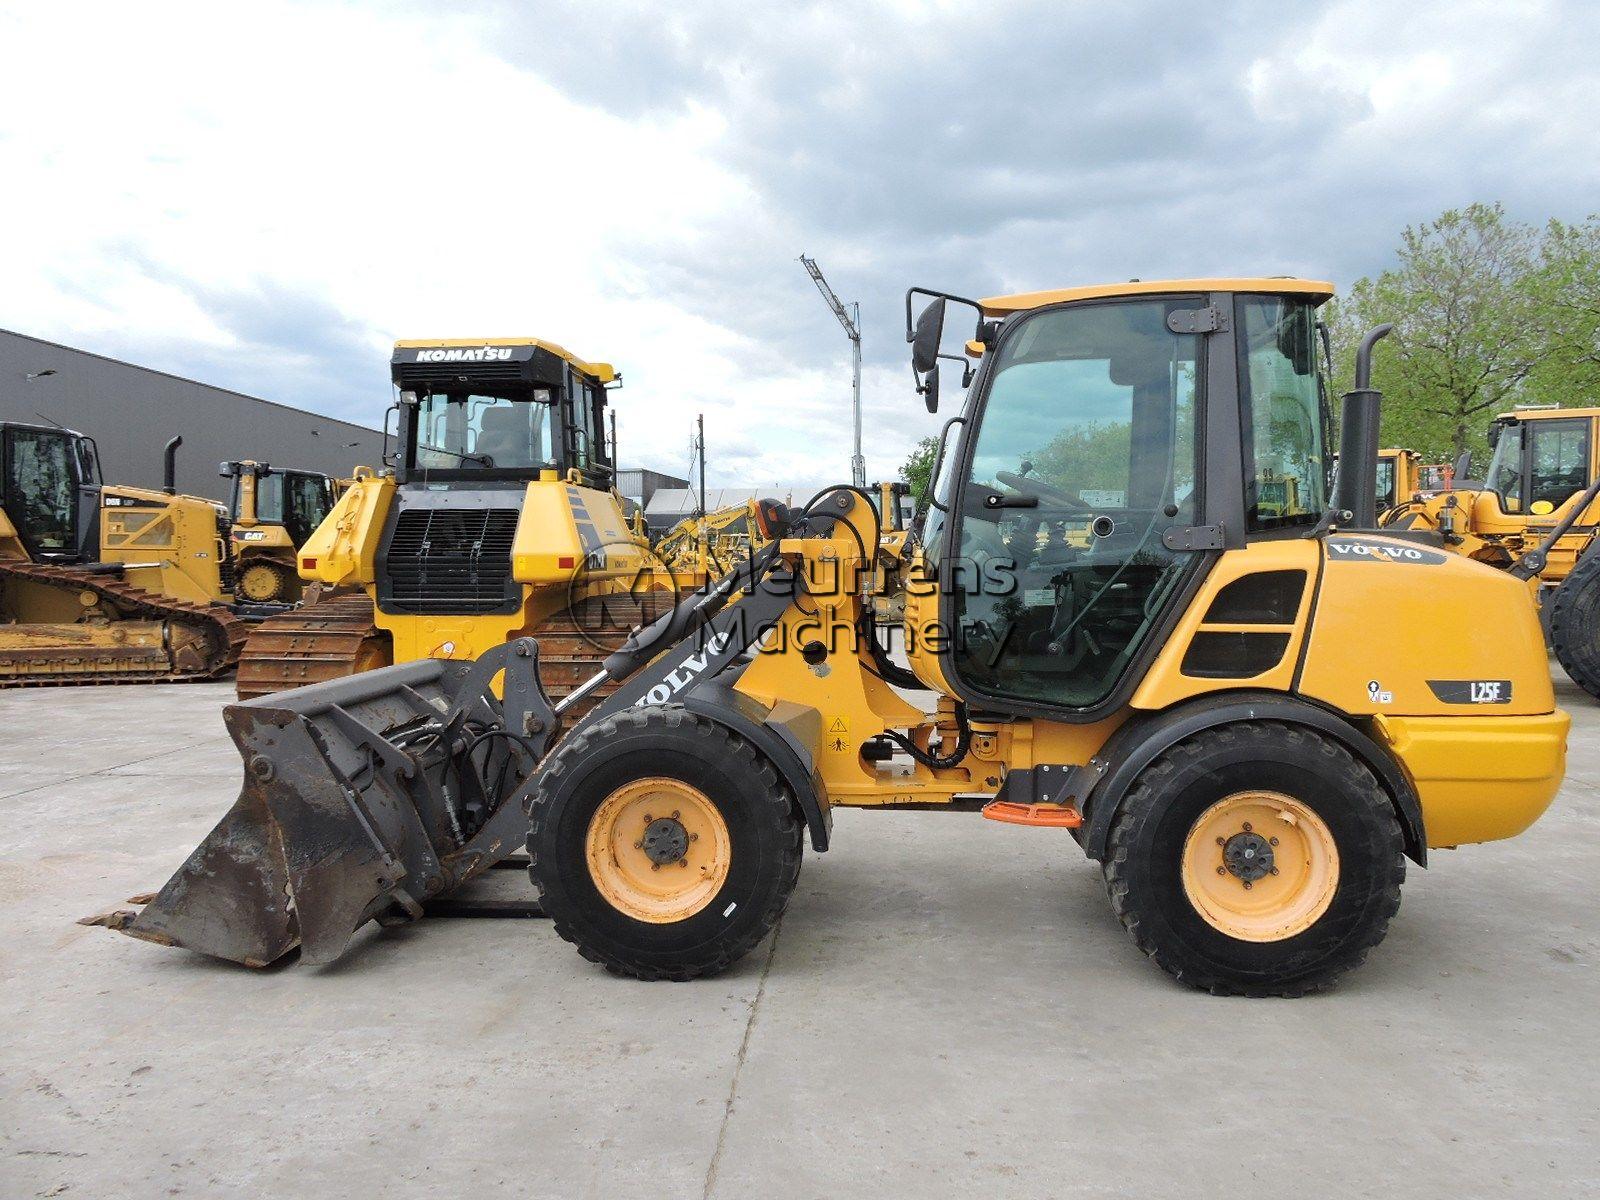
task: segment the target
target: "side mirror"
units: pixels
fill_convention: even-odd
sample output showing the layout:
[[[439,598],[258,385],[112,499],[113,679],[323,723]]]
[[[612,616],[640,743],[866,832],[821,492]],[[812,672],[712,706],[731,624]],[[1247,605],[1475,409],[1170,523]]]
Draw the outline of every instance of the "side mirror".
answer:
[[[939,354],[946,310],[946,301],[943,296],[933,300],[917,318],[914,329],[908,339],[912,344],[912,368],[920,375],[926,374],[934,369]]]
[[[1465,481],[1470,478],[1471,458],[1471,450],[1464,450],[1456,460],[1453,466],[1452,481],[1458,479]]]
[[[1496,447],[1500,439],[1504,426],[1499,423],[1491,424],[1487,432],[1487,441],[1490,448]]]

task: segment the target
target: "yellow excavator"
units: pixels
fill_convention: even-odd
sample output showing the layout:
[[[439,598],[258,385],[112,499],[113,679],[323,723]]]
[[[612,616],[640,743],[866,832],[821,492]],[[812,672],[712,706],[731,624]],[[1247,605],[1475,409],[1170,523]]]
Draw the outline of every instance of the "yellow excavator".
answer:
[[[1383,527],[1433,539],[1434,544],[1535,582],[1551,649],[1572,680],[1600,700],[1600,553],[1595,550],[1600,523],[1600,409],[1525,405],[1497,416],[1488,428],[1492,455],[1485,481],[1466,480],[1466,461],[1459,463],[1449,490],[1414,495],[1382,513]]]
[[[1327,496],[1329,405],[1316,321],[1331,285],[1284,277],[1132,282],[972,300],[914,288],[905,302],[914,378],[930,410],[937,409],[941,360],[960,361],[968,393],[942,435],[930,512],[910,547],[904,664],[863,635],[862,589],[882,534],[872,495],[846,484],[826,489],[797,509],[761,504],[762,549],[623,644],[588,681],[554,703],[541,685],[542,640],[523,636],[463,664],[426,660],[231,706],[224,716],[247,766],[236,805],[148,906],[100,918],[134,936],[246,963],[337,958],[363,923],[415,920],[523,842],[534,888],[556,934],[616,974],[679,981],[727,969],[771,932],[796,885],[804,847],[829,849],[836,807],[976,813],[1056,838],[1065,830],[1103,874],[1113,912],[1140,951],[1184,984],[1218,993],[1294,996],[1323,989],[1377,947],[1398,910],[1407,861],[1424,866],[1430,849],[1516,836],[1547,808],[1562,781],[1569,718],[1556,704],[1529,589],[1505,573],[1374,524],[1379,396],[1368,384],[1377,328],[1363,341],[1343,411],[1341,488]],[[967,876],[999,850],[975,827],[947,870]],[[965,355],[941,349],[948,311],[974,313]],[[1066,522],[1088,526],[1085,544],[1039,533]],[[1263,500],[1263,484],[1289,478],[1296,501]],[[585,698],[609,687],[607,699],[575,718]]]
[[[94,440],[69,429],[5,422],[0,428],[0,686],[216,679],[234,666],[245,638],[245,624],[231,612],[233,582],[227,510],[213,501],[175,492],[175,456],[182,439],[174,437],[165,448],[166,486],[158,491],[102,483]]]
[[[327,516],[339,496],[353,481],[336,480],[322,473],[276,467],[253,459],[222,462],[218,474],[231,482],[231,536],[238,601],[253,605],[291,604],[298,600],[302,590],[296,553]]]
[[[532,338],[398,341],[391,360],[397,445],[378,475],[363,471],[299,548],[299,575],[308,585],[302,604],[253,628],[238,667],[237,695],[247,698],[418,659],[467,661],[512,638],[536,633],[545,642],[552,688],[579,682],[614,643],[662,602],[671,581],[656,568],[647,543],[624,518],[613,483],[615,469],[603,435],[607,390],[621,381],[610,364],[586,362],[553,343]]]

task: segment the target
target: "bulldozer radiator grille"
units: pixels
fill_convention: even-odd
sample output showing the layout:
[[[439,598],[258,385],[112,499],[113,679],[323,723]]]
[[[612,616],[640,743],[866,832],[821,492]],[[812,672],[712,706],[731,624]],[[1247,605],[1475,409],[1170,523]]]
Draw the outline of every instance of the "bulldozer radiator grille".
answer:
[[[386,557],[385,608],[394,611],[453,615],[495,612],[515,605],[517,597],[511,578],[511,550],[520,511],[514,508],[482,510],[434,509],[404,511],[398,516]]]

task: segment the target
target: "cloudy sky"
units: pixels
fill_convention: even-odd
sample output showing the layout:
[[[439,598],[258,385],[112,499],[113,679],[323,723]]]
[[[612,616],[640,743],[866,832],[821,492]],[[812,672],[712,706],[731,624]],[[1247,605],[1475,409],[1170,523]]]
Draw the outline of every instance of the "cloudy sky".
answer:
[[[903,289],[914,283],[975,295],[1135,277],[1294,272],[1346,283],[1385,264],[1403,226],[1473,200],[1501,200],[1522,219],[1580,218],[1600,207],[1600,5],[1577,0],[1165,4],[1048,2],[775,4],[733,3],[82,3],[0,0],[0,325],[371,425],[388,404],[387,346],[395,337],[535,334],[620,366],[627,386],[616,396],[625,462],[682,472],[694,413],[706,413],[712,484],[848,478],[848,344],[795,258],[815,255],[842,297],[863,307],[868,476],[891,475],[914,439],[936,428],[911,393],[902,332]]]

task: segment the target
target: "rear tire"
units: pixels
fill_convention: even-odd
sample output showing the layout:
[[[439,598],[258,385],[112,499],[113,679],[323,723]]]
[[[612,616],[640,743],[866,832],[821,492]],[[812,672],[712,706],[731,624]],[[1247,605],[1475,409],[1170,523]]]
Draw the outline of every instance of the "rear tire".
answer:
[[[1600,551],[1592,549],[1580,558],[1569,575],[1553,591],[1547,600],[1548,617],[1547,637],[1558,661],[1570,678],[1593,697],[1600,700]]]
[[[1297,996],[1324,989],[1381,941],[1398,907],[1405,868],[1401,831],[1390,799],[1367,769],[1338,743],[1303,728],[1279,723],[1251,722],[1205,731],[1165,751],[1140,774],[1113,822],[1103,872],[1114,910],[1140,949],[1181,982],[1220,995]]]
[[[547,758],[529,813],[530,876],[556,931],[586,958],[620,974],[644,980],[686,980],[722,972],[755,947],[776,925],[795,886],[802,860],[801,828],[792,798],[774,766],[750,744],[723,727],[676,705],[628,709],[574,732]]]

